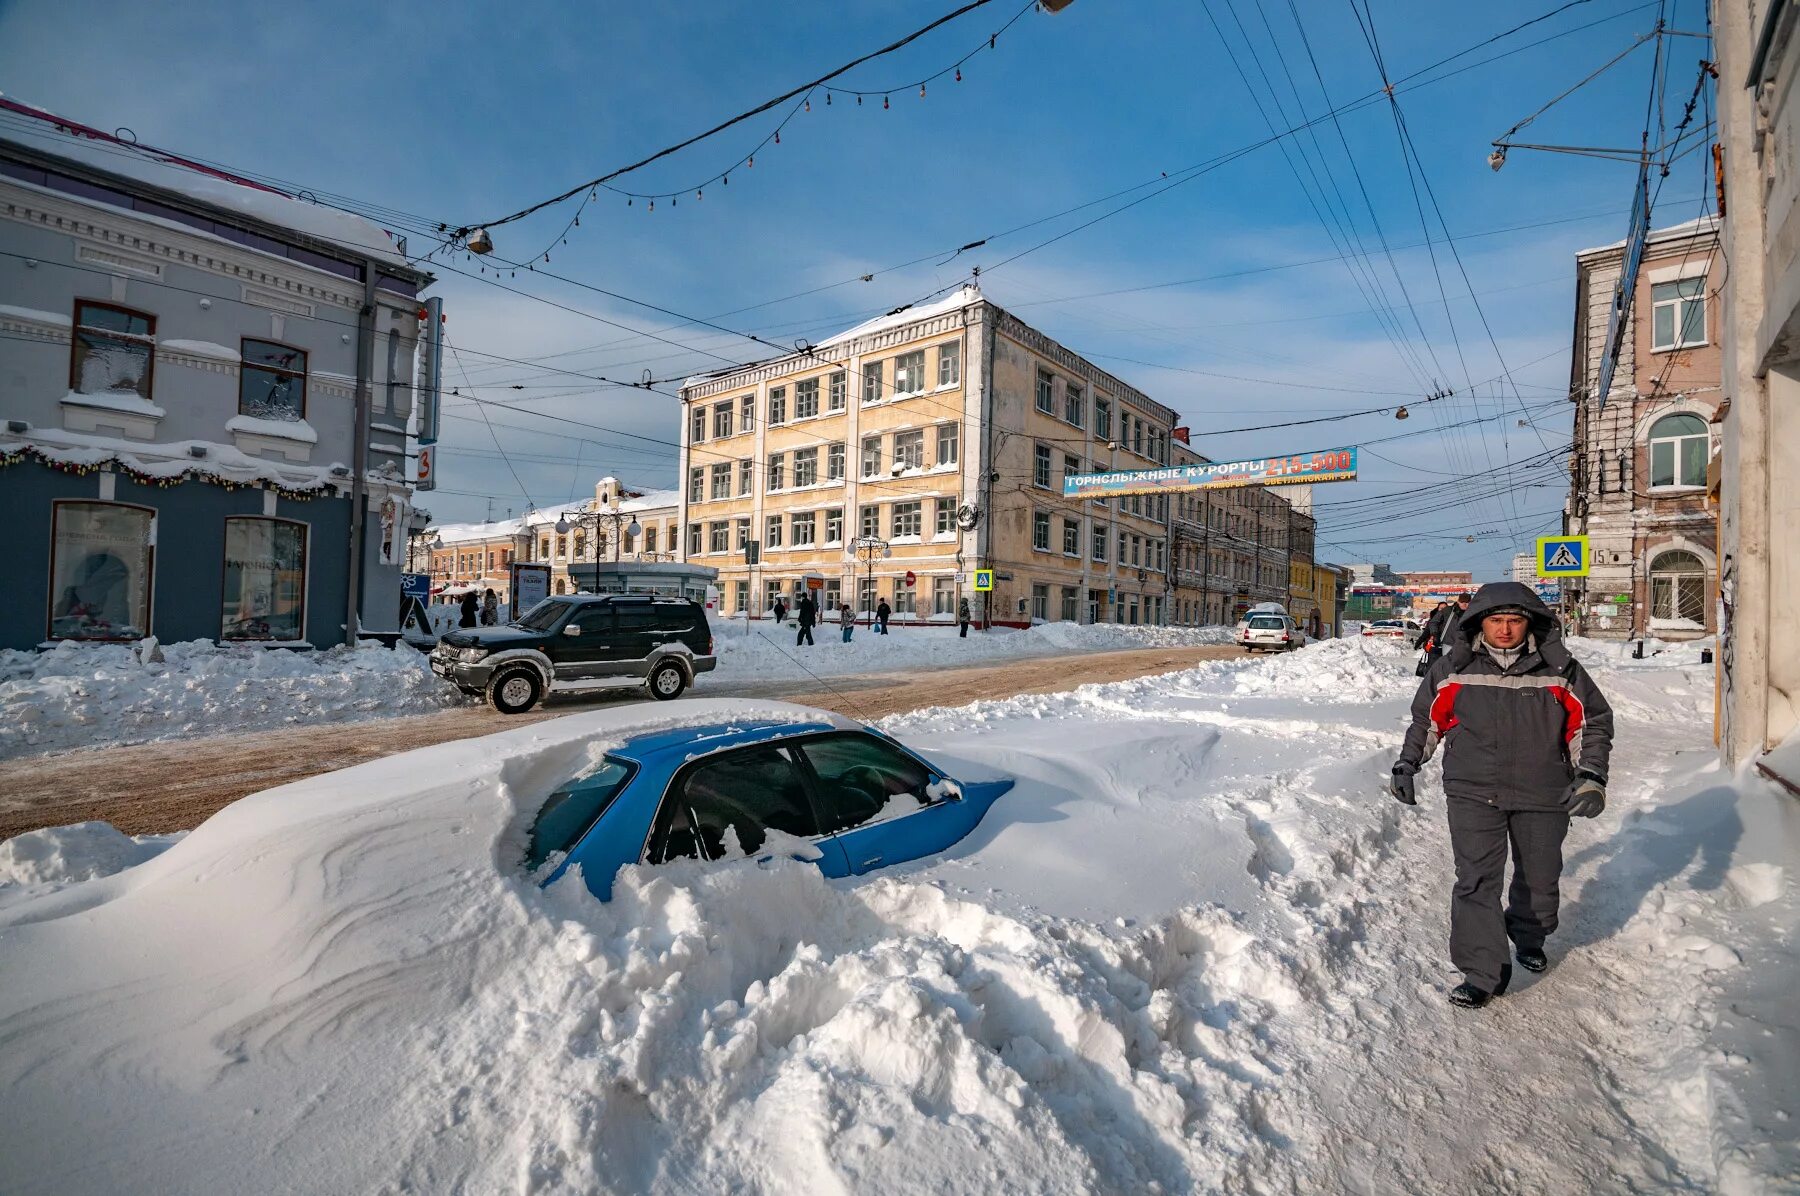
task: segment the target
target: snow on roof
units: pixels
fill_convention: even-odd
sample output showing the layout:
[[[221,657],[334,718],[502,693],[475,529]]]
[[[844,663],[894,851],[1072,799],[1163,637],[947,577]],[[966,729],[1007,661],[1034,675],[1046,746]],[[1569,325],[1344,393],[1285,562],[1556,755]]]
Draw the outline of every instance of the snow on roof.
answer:
[[[331,472],[339,463],[316,465],[286,464],[252,456],[231,445],[199,440],[152,443],[34,426],[28,433],[16,436],[0,433],[0,451],[30,450],[46,460],[68,465],[97,466],[115,462],[121,467],[143,475],[160,478],[177,478],[194,471],[237,483],[263,482],[298,491],[316,491],[333,484],[349,485],[347,473],[341,480]],[[195,447],[205,450],[202,456],[194,457],[189,450]],[[85,400],[99,396],[76,396]]]
[[[982,301],[983,295],[975,287],[964,285],[943,298],[921,305],[911,305],[870,320],[818,343],[817,348],[855,340],[881,331],[926,319]]]
[[[673,489],[648,492],[637,498],[624,500],[620,505],[622,511],[642,511],[676,507],[680,503],[681,491]]]
[[[512,537],[527,528],[551,527],[566,515],[585,513],[593,510],[593,499],[585,499],[529,511],[526,515],[505,520],[437,525],[428,528],[427,532],[443,539],[446,544],[462,543]],[[633,512],[673,508],[680,502],[680,491],[671,489],[649,492],[637,498],[628,498],[620,503],[620,511]]]
[[[1650,230],[1647,241],[1652,243],[1715,229],[1720,222],[1717,216],[1709,214],[1668,227]],[[1577,251],[1577,257],[1623,248],[1626,242],[1622,239],[1614,242]]]
[[[374,223],[350,212],[304,201],[272,187],[71,121],[47,110],[30,106],[0,94],[0,108],[40,122],[42,139],[51,142],[43,151],[93,169],[173,191],[199,202],[312,237],[396,265],[407,265],[391,235]],[[40,134],[25,134],[38,140]]]

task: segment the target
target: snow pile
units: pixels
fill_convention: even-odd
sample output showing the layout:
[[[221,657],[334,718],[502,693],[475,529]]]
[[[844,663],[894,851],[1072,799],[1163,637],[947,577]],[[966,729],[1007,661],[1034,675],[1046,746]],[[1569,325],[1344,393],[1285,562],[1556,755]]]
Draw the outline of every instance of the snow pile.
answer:
[[[1303,695],[1342,701],[1377,701],[1415,687],[1418,652],[1394,640],[1360,637],[1323,641],[1299,651],[1259,659],[1255,665],[1236,673],[1235,690],[1241,694]]]
[[[712,620],[718,668],[701,681],[803,681],[812,676],[832,676],[889,671],[920,671],[1078,652],[1202,646],[1231,642],[1231,628],[1184,628],[1101,624],[1045,623],[1025,630],[995,629],[984,632],[973,629],[963,638],[955,626],[895,626],[887,636],[877,635],[872,627],[858,626],[849,645],[843,643],[836,623],[822,623],[814,628],[815,646],[795,646],[796,630],[770,621]]]
[[[67,884],[109,876],[152,859],[187,833],[127,837],[106,822],[87,822],[69,826],[40,829],[0,841],[0,886]]]
[[[77,644],[66,640],[47,652],[0,650],[0,758],[79,747],[405,715],[457,704],[466,699],[430,673],[424,656],[408,646],[389,650],[367,645],[301,652],[222,646],[204,640],[165,645]]]

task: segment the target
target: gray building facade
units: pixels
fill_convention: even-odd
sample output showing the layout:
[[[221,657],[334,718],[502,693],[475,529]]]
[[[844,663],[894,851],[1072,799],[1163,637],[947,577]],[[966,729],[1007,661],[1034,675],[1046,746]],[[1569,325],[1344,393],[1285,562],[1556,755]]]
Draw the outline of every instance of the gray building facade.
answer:
[[[2,101],[43,128],[0,139],[0,500],[9,586],[0,587],[0,647],[27,648],[67,640],[200,639],[297,647],[342,644],[354,630],[397,630],[400,579],[413,512],[408,445],[421,288],[432,279],[408,265],[394,240],[370,223]],[[357,463],[362,471],[360,562],[351,561]]]

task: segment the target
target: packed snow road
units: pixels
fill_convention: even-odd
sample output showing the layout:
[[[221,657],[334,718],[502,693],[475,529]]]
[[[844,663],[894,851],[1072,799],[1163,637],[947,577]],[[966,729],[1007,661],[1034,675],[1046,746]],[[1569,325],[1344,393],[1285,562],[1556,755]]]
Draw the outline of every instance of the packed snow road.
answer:
[[[1619,713],[1611,807],[1570,835],[1564,918],[1549,969],[1478,1013],[1449,1008],[1443,931],[1451,869],[1435,767],[1422,777],[1420,808],[1402,809],[1380,793],[1414,679],[1403,649],[1339,640],[1282,658],[1208,663],[1171,675],[898,715],[881,725],[957,775],[1019,778],[969,837],[943,856],[839,882],[798,861],[625,868],[603,905],[574,877],[541,891],[519,872],[523,833],[546,795],[639,721],[684,717],[675,706],[589,713],[372,763],[245,799],[135,868],[68,884],[84,863],[75,832],[39,832],[31,885],[0,886],[0,1189],[10,1192],[258,1189],[679,1192],[1776,1191],[1796,1185],[1792,1008],[1752,984],[1761,967],[1793,979],[1795,841],[1784,799],[1711,763],[1709,668],[1585,657]],[[728,709],[779,716],[750,700]]]

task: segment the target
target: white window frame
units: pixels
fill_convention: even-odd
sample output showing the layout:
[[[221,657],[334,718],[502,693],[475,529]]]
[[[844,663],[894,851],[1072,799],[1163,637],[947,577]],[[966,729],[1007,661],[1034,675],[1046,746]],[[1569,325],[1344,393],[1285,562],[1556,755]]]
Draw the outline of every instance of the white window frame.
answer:
[[[815,378],[799,380],[795,383],[794,402],[794,416],[796,420],[816,417],[819,413],[819,380]]]
[[[713,408],[713,421],[712,434],[714,439],[728,438],[733,435],[732,427],[733,407],[732,403],[728,401],[717,404]]]
[[[1704,418],[1691,412],[1675,412],[1660,416],[1650,428],[1647,440],[1650,486],[1651,492],[1692,490],[1706,487],[1706,466],[1711,453],[1711,437]],[[1694,481],[1684,481],[1682,477],[1683,446],[1686,441],[1703,441],[1705,447],[1698,479]],[[1700,421],[1702,431],[1657,436],[1656,427],[1684,417]],[[1659,447],[1666,446],[1671,457],[1671,481],[1660,483],[1655,480],[1657,475],[1656,459]]]
[[[895,431],[893,435],[893,461],[904,469],[924,469],[925,435],[923,429]]]
[[[936,466],[956,465],[959,461],[960,445],[960,425],[951,422],[937,425],[935,440]]]
[[[952,341],[940,344],[937,351],[938,383],[939,388],[947,388],[959,385],[961,380],[960,361],[961,342]]]
[[[1049,370],[1037,369],[1034,404],[1037,411],[1054,416],[1056,412],[1054,392],[1055,388],[1055,375]]]
[[[894,503],[890,509],[890,539],[910,538],[922,538],[923,518],[923,504],[920,499],[907,502]]]
[[[1704,274],[1652,284],[1652,339],[1654,352],[1674,351],[1708,344],[1707,329],[1706,279]],[[1697,305],[1699,310],[1699,339],[1685,339],[1689,305]],[[1666,309],[1670,314],[1672,339],[1664,343],[1658,330],[1659,317]],[[1656,294],[1666,288],[1673,289],[1663,297],[1658,299]]]
[[[1032,550],[1040,552],[1051,552],[1051,515],[1046,511],[1039,510],[1033,512],[1032,529]]]
[[[838,371],[829,376],[827,391],[827,411],[833,413],[845,411],[847,403],[847,377],[845,371]]]
[[[793,486],[798,487],[816,485],[818,481],[818,448],[796,449],[794,453]]]
[[[778,452],[769,454],[766,470],[766,490],[771,493],[784,489],[785,475],[785,453]]]
[[[845,479],[846,459],[846,445],[842,442],[837,442],[828,446],[827,453],[827,481],[841,481]]]

